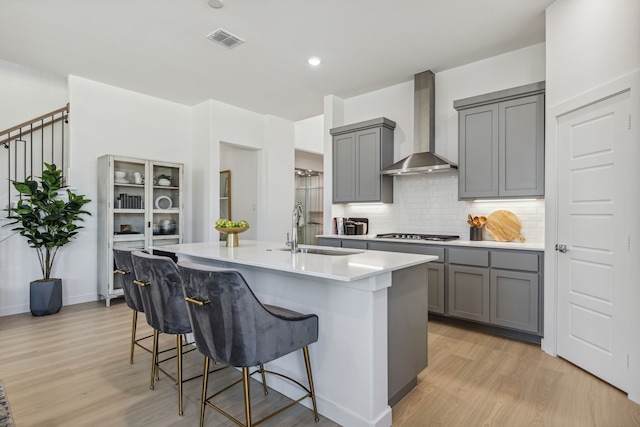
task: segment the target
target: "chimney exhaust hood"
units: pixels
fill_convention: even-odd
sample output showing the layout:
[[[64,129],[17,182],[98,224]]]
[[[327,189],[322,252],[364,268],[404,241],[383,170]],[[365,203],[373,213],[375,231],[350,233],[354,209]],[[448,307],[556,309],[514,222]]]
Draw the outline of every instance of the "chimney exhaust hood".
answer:
[[[458,170],[457,165],[435,154],[435,76],[432,71],[428,70],[414,75],[414,147],[413,154],[397,162],[383,170],[380,174],[389,175],[413,175]]]

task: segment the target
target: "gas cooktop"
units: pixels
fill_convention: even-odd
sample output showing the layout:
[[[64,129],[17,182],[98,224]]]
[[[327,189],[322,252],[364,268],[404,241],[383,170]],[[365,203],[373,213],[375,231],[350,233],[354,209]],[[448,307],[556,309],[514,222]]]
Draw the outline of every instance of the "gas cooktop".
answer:
[[[457,240],[460,236],[448,235],[420,234],[407,233],[388,233],[384,234],[377,234],[375,238],[407,239],[405,240],[419,240],[442,241]]]

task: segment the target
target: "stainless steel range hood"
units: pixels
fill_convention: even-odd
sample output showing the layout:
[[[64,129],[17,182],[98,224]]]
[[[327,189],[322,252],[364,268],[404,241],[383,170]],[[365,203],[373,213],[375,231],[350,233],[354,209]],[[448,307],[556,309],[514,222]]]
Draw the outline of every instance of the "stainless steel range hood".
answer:
[[[412,175],[457,170],[457,165],[435,154],[435,74],[429,70],[414,75],[414,153],[386,168],[380,174],[389,175]]]

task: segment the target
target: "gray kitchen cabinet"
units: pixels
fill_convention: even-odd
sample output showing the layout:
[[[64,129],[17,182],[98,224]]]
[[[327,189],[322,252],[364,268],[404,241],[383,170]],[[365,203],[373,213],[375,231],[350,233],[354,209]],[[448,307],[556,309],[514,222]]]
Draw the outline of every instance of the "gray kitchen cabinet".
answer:
[[[393,203],[393,177],[385,175],[380,175],[380,171],[385,167],[393,163],[393,134],[396,123],[384,117],[367,121],[331,129],[330,133],[333,138],[333,203],[366,202],[378,202]]]
[[[344,239],[327,237],[321,237],[318,244],[326,246],[348,247],[373,250],[434,255],[440,258],[427,264],[428,298],[428,312],[437,315],[441,318],[454,318],[465,323],[473,322],[493,333],[497,333],[531,342],[539,342],[539,338],[542,334],[543,269],[542,252],[526,250],[471,248],[445,244],[440,245],[386,241],[363,238]]]
[[[338,247],[342,247],[342,241],[339,239],[322,237],[318,238],[318,245],[321,246]]]
[[[539,332],[539,278],[538,274],[495,269],[492,269],[490,279],[491,302],[490,313],[490,323],[511,328],[535,333]]]
[[[366,241],[362,240],[358,240],[344,239],[346,240],[342,240],[341,247],[346,248],[357,249],[366,250],[368,249],[368,245]]]
[[[438,260],[433,261],[427,264],[428,281],[428,311],[440,314],[445,314],[445,248],[431,245],[405,244],[401,243],[374,241],[370,241],[368,246],[369,250],[391,251],[391,252],[414,253],[438,256]]]
[[[543,82],[455,101],[454,106],[459,113],[459,199],[544,197],[544,81]]]
[[[530,252],[507,250],[491,250],[456,248],[449,248],[448,293],[448,315],[451,316],[537,334],[541,332],[540,321],[541,316],[540,303],[541,260],[539,252]]]
[[[540,282],[542,272],[540,254],[536,252],[502,251],[494,250],[491,254],[491,297],[490,322],[495,325],[536,333],[541,331],[541,307],[540,303],[542,299]]]
[[[451,265],[448,268],[448,312],[449,316],[488,323],[490,319],[489,311],[490,305],[489,272],[487,268]]]

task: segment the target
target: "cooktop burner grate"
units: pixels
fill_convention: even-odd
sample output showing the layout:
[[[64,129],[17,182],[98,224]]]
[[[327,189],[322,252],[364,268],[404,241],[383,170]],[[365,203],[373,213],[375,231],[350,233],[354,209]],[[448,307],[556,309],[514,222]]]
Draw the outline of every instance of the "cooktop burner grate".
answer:
[[[422,234],[408,233],[386,233],[384,234],[377,234],[376,237],[379,238],[404,239],[407,240],[419,240],[442,241],[457,240],[460,236],[448,235]]]

